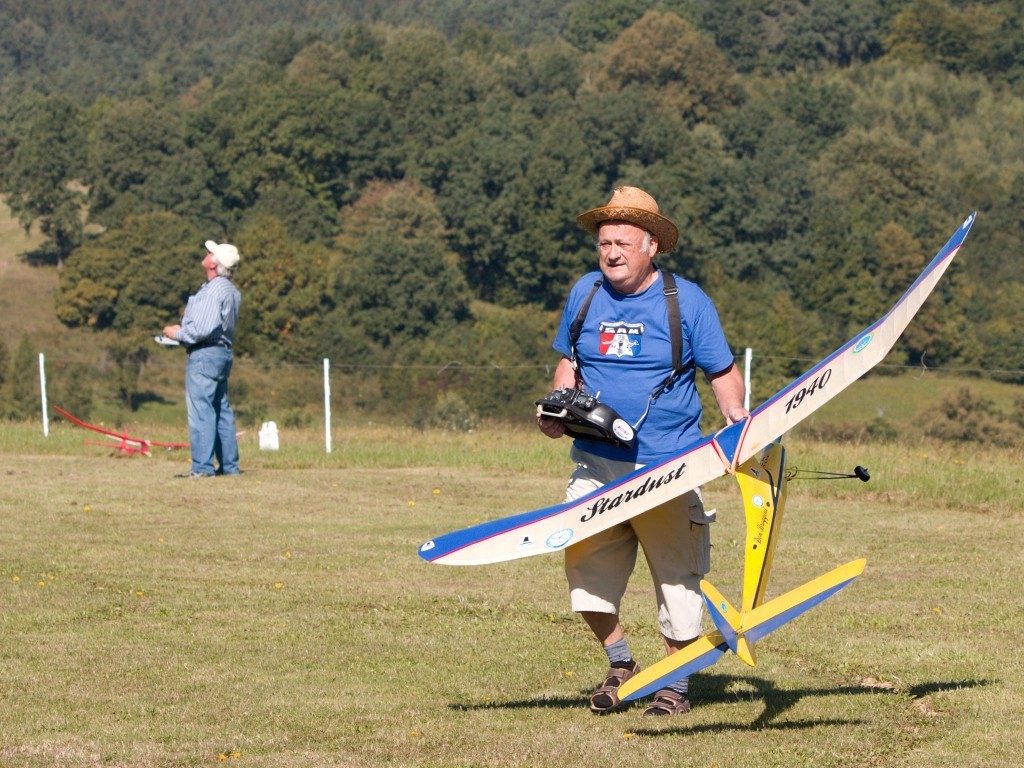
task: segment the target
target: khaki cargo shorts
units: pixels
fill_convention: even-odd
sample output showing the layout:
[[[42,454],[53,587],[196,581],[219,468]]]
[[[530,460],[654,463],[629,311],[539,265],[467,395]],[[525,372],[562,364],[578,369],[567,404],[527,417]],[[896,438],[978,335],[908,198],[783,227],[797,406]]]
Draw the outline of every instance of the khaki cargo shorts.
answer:
[[[659,626],[664,637],[678,641],[690,640],[700,635],[704,607],[699,582],[710,569],[710,524],[714,519],[714,511],[706,514],[700,490],[696,489],[631,519],[572,545],[565,550],[565,567],[572,611],[618,614],[621,600],[636,563],[638,547],[642,547],[652,575],[658,606]],[[566,501],[574,500],[642,466],[603,458],[574,448],[570,455],[577,465],[567,486]]]

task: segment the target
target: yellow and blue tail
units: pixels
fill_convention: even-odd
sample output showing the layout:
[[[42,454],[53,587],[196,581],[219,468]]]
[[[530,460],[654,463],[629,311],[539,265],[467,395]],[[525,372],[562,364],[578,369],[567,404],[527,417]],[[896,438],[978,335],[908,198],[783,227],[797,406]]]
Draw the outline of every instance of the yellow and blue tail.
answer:
[[[745,612],[736,611],[714,586],[706,581],[700,582],[705,602],[717,631],[701,637],[691,644],[642,671],[622,685],[619,690],[619,697],[625,701],[641,698],[713,664],[729,649],[750,666],[757,664],[754,649],[756,641],[819,604],[849,584],[862,573],[866,565],[866,559],[857,559],[837,568],[783,595]]]

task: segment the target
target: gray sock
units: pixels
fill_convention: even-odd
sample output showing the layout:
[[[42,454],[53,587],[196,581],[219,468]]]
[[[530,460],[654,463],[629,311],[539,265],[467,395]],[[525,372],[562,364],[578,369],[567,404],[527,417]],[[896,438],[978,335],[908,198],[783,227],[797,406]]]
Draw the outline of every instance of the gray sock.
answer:
[[[666,687],[682,695],[688,695],[688,678],[684,678],[673,683]]]
[[[603,648],[606,653],[610,664],[621,663],[627,663],[633,660],[627,640],[623,638]]]

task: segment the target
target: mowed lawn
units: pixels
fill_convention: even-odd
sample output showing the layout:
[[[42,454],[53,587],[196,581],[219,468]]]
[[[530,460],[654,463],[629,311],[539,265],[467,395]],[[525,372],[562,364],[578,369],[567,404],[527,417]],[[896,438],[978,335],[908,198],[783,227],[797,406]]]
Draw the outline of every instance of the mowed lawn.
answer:
[[[81,442],[86,434],[58,424],[45,440],[34,425],[7,425],[0,430],[0,766],[559,766],[1015,766],[1024,752],[1024,667],[1017,649],[1024,623],[1020,452],[910,444],[870,445],[787,442],[791,467],[842,472],[864,464],[872,480],[791,481],[769,598],[857,557],[867,557],[866,573],[835,597],[761,641],[753,669],[730,655],[692,679],[694,712],[674,719],[641,719],[639,707],[601,718],[588,713],[585,698],[606,670],[603,656],[567,603],[559,556],[547,555],[487,567],[455,568],[427,564],[416,555],[419,544],[438,533],[560,501],[569,466],[565,445],[546,441],[530,430],[481,430],[469,435],[376,429],[337,433],[329,456],[315,434],[283,434],[280,452],[259,452],[253,435],[243,436],[243,476],[202,481],[176,479],[188,464],[181,452],[126,458]],[[738,602],[744,521],[736,482],[727,476],[706,487],[708,505],[718,508],[712,582]],[[645,665],[661,654],[647,573],[640,563],[623,610],[635,653]]]

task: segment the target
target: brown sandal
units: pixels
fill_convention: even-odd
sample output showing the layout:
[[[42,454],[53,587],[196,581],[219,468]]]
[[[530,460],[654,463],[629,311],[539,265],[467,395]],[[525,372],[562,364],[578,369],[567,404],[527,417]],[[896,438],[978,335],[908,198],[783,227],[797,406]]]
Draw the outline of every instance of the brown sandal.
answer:
[[[618,689],[621,685],[639,672],[641,668],[636,661],[616,663],[612,665],[602,685],[594,691],[590,698],[590,710],[596,714],[606,714],[619,708],[621,704],[618,694]]]
[[[687,694],[682,694],[670,689],[662,689],[656,692],[653,702],[643,711],[643,716],[658,716],[684,714],[690,711],[691,705]]]

